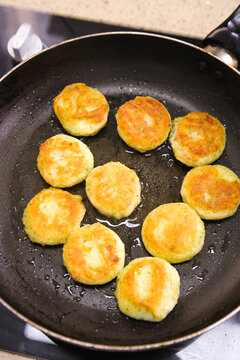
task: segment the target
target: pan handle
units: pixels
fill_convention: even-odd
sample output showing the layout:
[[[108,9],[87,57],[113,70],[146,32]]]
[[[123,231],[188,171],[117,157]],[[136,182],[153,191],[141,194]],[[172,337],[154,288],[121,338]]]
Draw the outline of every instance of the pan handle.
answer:
[[[205,50],[221,58],[225,62],[229,65],[237,68],[240,64],[240,5],[230,16],[220,25],[214,30],[204,39],[203,44]]]

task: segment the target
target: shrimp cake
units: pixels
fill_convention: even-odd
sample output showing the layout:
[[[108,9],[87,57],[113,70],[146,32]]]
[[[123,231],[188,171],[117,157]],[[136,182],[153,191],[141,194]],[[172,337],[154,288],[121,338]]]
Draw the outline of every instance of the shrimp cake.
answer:
[[[109,105],[106,99],[102,93],[96,89],[89,87],[83,83],[74,83],[65,87],[59,95],[55,98],[53,106],[56,115],[65,130],[71,134],[77,136],[91,136],[95,134],[106,125],[109,111]]]
[[[39,154],[37,160],[37,164],[41,175],[47,183],[54,187],[64,188],[65,187],[70,187],[85,180],[89,172],[93,169],[94,163],[93,155],[88,147],[81,141],[71,136],[63,134],[59,134],[48,139],[40,145]]]
[[[207,166],[197,167],[190,170],[184,178],[181,189],[181,194],[184,202],[188,204],[197,211],[201,218],[205,219],[214,220],[226,218],[231,216],[236,212],[240,202],[240,181],[237,175],[227,167],[220,165],[205,165]]]
[[[123,268],[125,260],[125,247],[119,236],[113,231],[100,223],[98,222],[91,225],[84,226],[70,234],[63,248],[63,261],[65,266],[73,279],[83,284],[94,285],[104,284],[115,278]]]
[[[140,198],[141,188],[139,179],[134,170],[130,169],[119,162],[110,162],[95,168],[91,171],[86,180],[86,192],[89,199],[93,206],[99,210],[104,215],[118,219],[125,217],[131,214],[140,202]]]
[[[169,141],[172,147],[175,157],[180,161],[186,165],[192,167],[200,166],[212,163],[220,157],[224,150],[226,141],[225,128],[216,118],[206,113],[198,112],[192,112],[183,117],[175,118],[170,132]]]
[[[162,144],[167,139],[171,125],[171,118],[165,106],[157,100],[150,97],[142,97],[138,96],[133,100],[131,100],[122,105],[118,110],[116,115],[117,125],[117,130],[120,136],[126,144],[140,152],[145,152],[153,149]]]
[[[173,266],[163,259],[155,257],[145,257],[132,260],[121,272],[117,279],[117,284],[115,294],[119,308],[123,313],[135,319],[158,322],[164,319],[175,306],[177,303],[180,292],[180,278],[178,272]]]
[[[200,252],[204,244],[205,232],[204,223],[196,212],[188,205],[184,203],[168,203],[158,207],[149,213],[144,221],[142,228],[142,240],[147,250],[151,255],[162,258],[171,263],[178,263],[189,260],[195,256],[199,252]]]
[[[49,188],[41,191],[31,199],[24,211],[22,220],[25,227],[25,231],[31,241],[44,245],[56,245],[65,243],[66,239],[71,232],[78,229],[86,211],[85,207],[82,202],[82,199],[80,195],[73,195],[64,190],[53,188]]]

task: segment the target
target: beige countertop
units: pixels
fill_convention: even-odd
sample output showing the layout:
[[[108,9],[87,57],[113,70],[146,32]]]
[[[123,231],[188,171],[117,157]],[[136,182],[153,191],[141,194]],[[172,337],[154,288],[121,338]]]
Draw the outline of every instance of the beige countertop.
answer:
[[[66,0],[0,0],[0,5],[32,10],[81,19],[135,28],[138,29],[147,30],[190,37],[204,38],[207,34],[228,17],[231,13],[239,4],[239,0]]]

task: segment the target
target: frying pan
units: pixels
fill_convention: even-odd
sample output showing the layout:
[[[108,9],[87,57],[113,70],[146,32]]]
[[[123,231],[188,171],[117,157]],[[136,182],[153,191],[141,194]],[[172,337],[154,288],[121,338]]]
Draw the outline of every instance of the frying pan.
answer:
[[[94,136],[81,139],[90,147],[94,155],[96,167],[110,161],[119,161],[136,171],[141,181],[142,193],[142,202],[129,218],[118,221],[104,216],[94,209],[87,199],[83,182],[67,190],[74,194],[81,194],[87,210],[83,225],[99,221],[116,231],[126,245],[126,265],[131,259],[149,255],[143,246],[140,233],[143,220],[150,211],[161,204],[181,201],[180,190],[182,181],[189,168],[176,160],[168,141],[154,150],[141,154],[127,146],[119,137],[116,130],[115,114],[119,106],[136,95],[151,96],[164,103],[172,117],[181,116],[191,111],[207,112],[218,118],[226,128],[227,140],[226,149],[217,163],[227,166],[239,175],[240,91],[240,77],[238,72],[198,47],[170,38],[151,34],[134,32],[119,32],[92,35],[70,40],[46,50],[18,66],[0,81],[0,143],[1,175],[0,190],[1,196],[0,219],[1,240],[0,245],[0,301],[18,316],[55,339],[87,348],[116,351],[133,351],[160,348],[179,343],[195,337],[220,323],[238,311],[240,302],[240,282],[239,212],[230,218],[219,221],[205,221],[206,235],[204,248],[194,259],[176,266],[181,278],[181,293],[178,304],[164,321],[157,323],[133,320],[119,312],[114,295],[115,280],[103,286],[88,286],[77,283],[69,276],[62,262],[62,246],[46,247],[31,243],[25,235],[21,219],[24,208],[32,197],[42,189],[48,187],[38,172],[36,162],[39,145],[48,138],[56,134],[65,132],[54,114],[52,106],[54,97],[69,83],[84,82],[90,86],[96,87],[106,96],[111,109],[107,126]]]

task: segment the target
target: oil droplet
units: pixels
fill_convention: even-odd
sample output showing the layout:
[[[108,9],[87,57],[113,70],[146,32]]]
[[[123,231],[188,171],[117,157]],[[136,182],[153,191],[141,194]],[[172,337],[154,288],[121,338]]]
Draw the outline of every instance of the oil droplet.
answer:
[[[208,253],[215,253],[215,246],[212,244],[208,246]]]
[[[134,243],[133,246],[136,247],[140,247],[141,249],[142,245],[141,247],[141,242],[139,237],[138,237],[134,239]]]
[[[113,299],[114,297],[114,293],[113,295],[112,290],[106,289],[99,289],[96,287],[95,286],[95,290],[99,293],[103,295],[105,295],[103,296],[107,299]]]
[[[114,324],[120,323],[119,322],[119,314],[117,312],[113,312],[111,316],[111,319]]]
[[[35,258],[30,259],[32,260],[27,260],[28,264],[35,266]]]
[[[79,293],[80,297],[83,297],[86,292],[85,288],[84,290],[83,288]]]
[[[195,286],[190,286],[187,290],[186,294],[187,292],[187,296],[188,295],[194,287]]]
[[[208,272],[208,270],[206,269],[204,269],[201,274],[195,275],[197,276],[195,277],[201,281],[203,281],[205,278]]]
[[[168,159],[170,155],[168,153],[164,153],[160,156],[164,159]]]
[[[65,273],[63,276],[63,277],[68,279],[69,281],[71,279],[71,275],[69,273]]]
[[[133,240],[133,243],[131,247],[131,257],[134,258],[142,256],[141,253],[142,255],[142,247],[140,239],[138,237]]]
[[[68,292],[71,296],[75,296],[74,291],[75,290],[79,287],[78,286],[72,285],[66,285],[65,287]]]
[[[192,268],[194,270],[198,268],[201,264],[200,262],[199,262],[195,259],[193,263]]]
[[[60,289],[60,285],[61,284],[57,283],[57,281],[53,279],[52,282],[54,286],[56,291],[58,291],[59,287]]]
[[[133,228],[141,226],[140,225],[139,223],[132,223],[138,219],[136,218],[132,219],[128,219],[124,221],[119,223],[120,224],[112,224],[110,221],[106,220],[99,219],[97,218],[96,220],[101,223],[105,223],[111,227],[114,227],[112,228],[123,226],[123,225],[129,228]]]
[[[169,160],[168,158],[167,165],[168,167],[172,167],[174,164],[174,160],[170,158]]]
[[[119,307],[115,304],[116,305],[111,304],[113,305],[109,305],[107,308],[107,310],[112,311],[116,311],[118,308]]]

